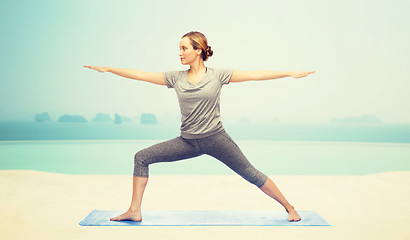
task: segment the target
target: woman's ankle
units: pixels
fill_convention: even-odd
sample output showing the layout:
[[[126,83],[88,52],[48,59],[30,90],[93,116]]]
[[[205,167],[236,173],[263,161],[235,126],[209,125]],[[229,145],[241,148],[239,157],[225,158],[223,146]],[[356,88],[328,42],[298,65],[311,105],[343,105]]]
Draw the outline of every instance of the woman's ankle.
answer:
[[[285,208],[288,213],[291,211],[295,211],[295,210],[294,206],[290,205],[288,206],[285,207]]]
[[[141,209],[139,208],[130,207],[128,210],[128,212],[136,213],[140,213],[141,211]]]

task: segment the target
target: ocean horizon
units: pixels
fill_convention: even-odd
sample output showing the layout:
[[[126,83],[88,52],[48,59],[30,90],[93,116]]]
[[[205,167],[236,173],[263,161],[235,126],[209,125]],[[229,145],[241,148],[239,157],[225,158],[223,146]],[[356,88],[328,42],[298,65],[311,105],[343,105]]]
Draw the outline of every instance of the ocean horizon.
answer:
[[[268,124],[246,123],[242,124],[232,123],[224,123],[225,130],[236,140],[263,140],[286,141],[326,141],[349,142],[375,142],[398,143],[410,143],[410,124],[354,124],[350,123],[346,124],[336,123],[274,123]],[[0,141],[37,140],[108,140],[155,139],[170,139],[180,135],[179,124],[148,124],[126,123],[119,124],[107,123],[97,123],[93,122],[79,123],[46,122],[42,123],[23,121],[0,121]]]
[[[236,142],[250,162],[257,168],[266,174],[272,175],[361,175],[394,171],[410,171],[410,143],[347,142],[282,141],[262,140],[237,140]],[[163,140],[25,140],[23,141],[0,141],[0,170],[30,170],[72,174],[110,175],[114,174],[123,175],[132,175],[135,153]],[[222,163],[208,155],[202,155],[194,158],[168,163],[158,163],[150,165],[150,174],[171,175],[231,175],[235,173]]]

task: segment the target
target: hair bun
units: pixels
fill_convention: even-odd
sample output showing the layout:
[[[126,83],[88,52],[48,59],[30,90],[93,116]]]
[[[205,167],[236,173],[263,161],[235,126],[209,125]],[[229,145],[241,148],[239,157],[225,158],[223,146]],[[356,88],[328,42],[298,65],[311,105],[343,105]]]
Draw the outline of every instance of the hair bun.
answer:
[[[208,46],[207,50],[206,51],[207,56],[210,57],[213,55],[213,51],[211,50],[211,46]]]

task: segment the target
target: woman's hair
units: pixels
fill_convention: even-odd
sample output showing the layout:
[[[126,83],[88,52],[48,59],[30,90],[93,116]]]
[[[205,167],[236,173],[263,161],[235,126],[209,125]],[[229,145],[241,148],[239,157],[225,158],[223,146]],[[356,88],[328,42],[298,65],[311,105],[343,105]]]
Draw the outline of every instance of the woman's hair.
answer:
[[[202,51],[202,57],[203,61],[207,61],[206,60],[213,55],[213,51],[212,51],[210,46],[208,46],[207,39],[203,33],[192,31],[190,32],[185,34],[182,38],[186,37],[189,38],[192,45],[195,50],[197,49],[201,49]]]

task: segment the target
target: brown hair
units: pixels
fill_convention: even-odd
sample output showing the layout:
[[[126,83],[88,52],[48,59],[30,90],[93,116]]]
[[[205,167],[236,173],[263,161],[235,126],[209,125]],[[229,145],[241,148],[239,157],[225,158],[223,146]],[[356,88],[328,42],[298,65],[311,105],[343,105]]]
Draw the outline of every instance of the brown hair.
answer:
[[[190,32],[185,34],[182,38],[186,37],[189,38],[192,45],[195,50],[197,49],[201,49],[202,51],[202,58],[205,62],[210,57],[213,55],[213,51],[212,51],[210,46],[208,46],[207,40],[204,34],[203,34],[199,32],[192,31]]]

